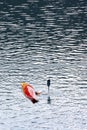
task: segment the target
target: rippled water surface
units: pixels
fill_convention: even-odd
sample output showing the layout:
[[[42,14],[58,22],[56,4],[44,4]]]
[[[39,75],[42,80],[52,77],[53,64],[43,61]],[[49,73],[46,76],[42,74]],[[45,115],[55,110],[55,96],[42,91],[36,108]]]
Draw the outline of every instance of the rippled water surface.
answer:
[[[0,0],[0,130],[63,130],[87,130],[87,1],[85,0],[36,0],[14,0]],[[22,92],[20,83],[24,81],[27,82],[34,86],[35,90],[43,91],[39,98],[39,103],[33,105],[29,100],[25,98]],[[51,80],[50,93],[51,100],[51,104],[48,104],[47,101],[48,94],[46,82],[49,76]]]

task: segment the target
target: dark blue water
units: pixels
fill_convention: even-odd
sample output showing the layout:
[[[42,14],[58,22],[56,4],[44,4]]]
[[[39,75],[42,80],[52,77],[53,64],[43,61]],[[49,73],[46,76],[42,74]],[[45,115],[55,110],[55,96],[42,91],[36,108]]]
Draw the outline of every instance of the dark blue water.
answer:
[[[0,130],[37,130],[87,130],[87,0],[49,0],[48,1],[44,0],[14,0],[0,0],[0,85]],[[21,90],[21,85],[20,85],[22,81],[28,82],[34,86],[35,90],[43,91],[39,98],[39,103],[33,105],[29,100],[25,98]],[[50,93],[51,100],[51,104],[48,104],[47,101],[48,94],[46,82],[49,76],[51,80]]]

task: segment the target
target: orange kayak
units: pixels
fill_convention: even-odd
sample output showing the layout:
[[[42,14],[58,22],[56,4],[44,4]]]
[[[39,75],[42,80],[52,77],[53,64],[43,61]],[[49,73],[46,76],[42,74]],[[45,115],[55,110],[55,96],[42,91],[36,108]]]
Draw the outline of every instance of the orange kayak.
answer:
[[[34,88],[29,84],[24,82],[20,85],[22,85],[22,89],[25,96],[30,99],[32,103],[34,103],[38,102],[37,98],[36,93],[34,90]]]

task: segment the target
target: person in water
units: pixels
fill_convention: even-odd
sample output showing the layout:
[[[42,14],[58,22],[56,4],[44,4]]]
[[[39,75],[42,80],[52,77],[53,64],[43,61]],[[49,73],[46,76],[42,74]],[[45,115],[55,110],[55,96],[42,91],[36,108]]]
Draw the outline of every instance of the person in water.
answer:
[[[29,84],[24,82],[22,84],[21,82],[22,89],[24,94],[27,98],[31,100],[32,103],[37,103],[38,102],[37,95],[41,94],[39,93],[41,92],[35,92],[34,88]]]

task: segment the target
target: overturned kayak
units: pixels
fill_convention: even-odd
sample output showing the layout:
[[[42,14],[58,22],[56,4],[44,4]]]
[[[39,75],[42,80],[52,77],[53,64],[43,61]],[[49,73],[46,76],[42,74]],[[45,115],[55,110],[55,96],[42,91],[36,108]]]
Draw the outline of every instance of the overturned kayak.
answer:
[[[21,82],[23,92],[26,97],[31,100],[32,103],[37,103],[38,102],[37,95],[39,95],[39,92],[35,92],[34,89],[30,84],[23,82],[22,84]]]

